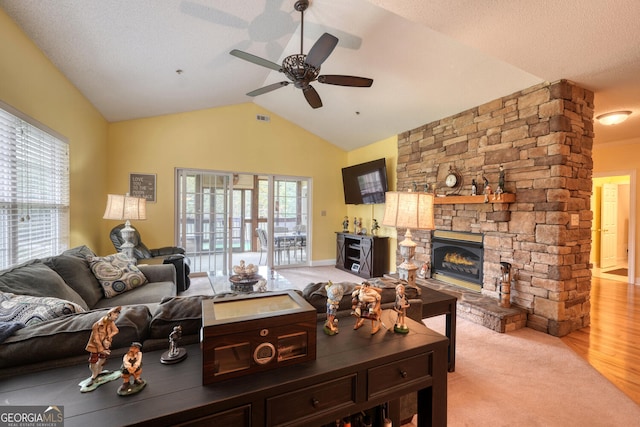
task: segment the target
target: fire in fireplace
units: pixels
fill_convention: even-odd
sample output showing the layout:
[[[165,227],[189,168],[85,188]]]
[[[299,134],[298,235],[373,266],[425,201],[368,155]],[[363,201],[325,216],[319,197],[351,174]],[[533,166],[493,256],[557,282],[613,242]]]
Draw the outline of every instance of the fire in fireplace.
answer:
[[[483,234],[438,230],[434,230],[432,238],[432,277],[445,282],[478,291],[482,290],[483,276]]]

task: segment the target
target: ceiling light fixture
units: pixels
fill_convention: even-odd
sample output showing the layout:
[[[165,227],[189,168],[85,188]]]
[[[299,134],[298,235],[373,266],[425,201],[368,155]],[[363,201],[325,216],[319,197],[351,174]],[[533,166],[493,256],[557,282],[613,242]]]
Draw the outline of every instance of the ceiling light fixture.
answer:
[[[596,117],[599,122],[604,125],[613,125],[621,123],[625,121],[632,112],[627,110],[625,111],[618,111],[602,114]]]

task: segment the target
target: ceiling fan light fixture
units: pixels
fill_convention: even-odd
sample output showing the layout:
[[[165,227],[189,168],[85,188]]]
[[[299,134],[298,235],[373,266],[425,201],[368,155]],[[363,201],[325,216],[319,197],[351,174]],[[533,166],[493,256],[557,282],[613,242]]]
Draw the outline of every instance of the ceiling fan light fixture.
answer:
[[[633,112],[626,110],[624,111],[616,111],[603,114],[597,116],[596,118],[601,124],[606,125],[615,125],[624,122],[629,116]]]

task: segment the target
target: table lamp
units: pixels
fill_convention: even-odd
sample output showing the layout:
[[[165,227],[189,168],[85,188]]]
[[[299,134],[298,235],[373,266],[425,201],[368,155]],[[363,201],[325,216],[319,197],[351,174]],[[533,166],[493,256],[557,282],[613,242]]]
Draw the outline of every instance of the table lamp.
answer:
[[[385,211],[382,225],[398,228],[406,228],[405,239],[399,244],[401,257],[403,258],[403,262],[397,267],[399,278],[406,280],[409,285],[415,287],[416,272],[418,268],[413,262],[415,251],[417,244],[412,240],[411,229],[418,230],[431,230],[435,228],[434,221],[434,195],[431,193],[407,191],[409,192],[386,192]]]
[[[120,231],[124,242],[121,247],[121,251],[131,259],[135,261],[133,239],[135,230],[131,227],[130,220],[146,220],[146,199],[134,197],[128,195],[122,195],[108,194],[107,203],[103,219],[120,220],[125,220],[125,227]]]

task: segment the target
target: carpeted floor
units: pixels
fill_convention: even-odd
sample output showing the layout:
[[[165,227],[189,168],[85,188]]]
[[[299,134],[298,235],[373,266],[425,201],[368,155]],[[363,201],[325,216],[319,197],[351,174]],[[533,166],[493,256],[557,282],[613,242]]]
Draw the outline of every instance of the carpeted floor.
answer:
[[[628,276],[628,269],[626,268],[619,268],[617,269],[607,271],[602,272],[606,274],[611,274],[623,276]]]
[[[501,334],[458,317],[457,333],[456,372],[448,374],[448,425],[453,427],[514,426],[522,427],[613,426],[640,426],[640,407],[570,349],[558,338],[525,328],[512,332]],[[328,280],[360,282],[364,279],[331,266],[280,270],[281,274],[294,284],[295,288],[303,289],[308,283]],[[192,286],[188,294],[211,293],[207,277],[192,278]],[[423,321],[427,326],[444,334],[444,315]]]

